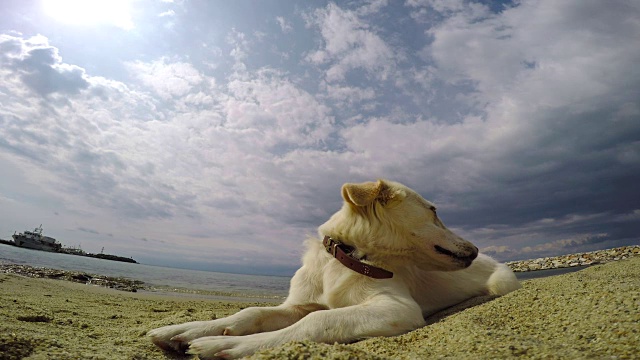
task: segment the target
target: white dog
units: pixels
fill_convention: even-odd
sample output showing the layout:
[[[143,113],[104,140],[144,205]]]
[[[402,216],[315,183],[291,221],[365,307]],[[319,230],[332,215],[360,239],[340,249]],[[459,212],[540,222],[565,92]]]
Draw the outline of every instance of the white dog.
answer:
[[[343,207],[319,228],[320,239],[309,239],[302,266],[292,278],[289,295],[282,305],[274,307],[254,307],[245,309],[229,317],[208,321],[197,321],[150,330],[148,334],[156,345],[166,350],[186,351],[203,359],[218,358],[237,358],[249,355],[262,348],[274,347],[291,341],[308,340],[327,343],[347,343],[368,337],[398,335],[425,326],[425,316],[475,297],[486,295],[502,295],[521,287],[510,268],[479,252],[476,247],[448,230],[437,216],[435,206],[407,187],[395,182],[380,180],[358,184],[346,184],[342,186]]]

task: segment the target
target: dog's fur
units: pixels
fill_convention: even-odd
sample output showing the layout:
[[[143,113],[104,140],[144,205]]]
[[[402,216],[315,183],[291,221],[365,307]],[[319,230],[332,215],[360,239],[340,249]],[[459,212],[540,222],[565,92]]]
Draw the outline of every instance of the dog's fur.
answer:
[[[509,268],[478,252],[476,247],[448,230],[436,215],[434,206],[408,187],[395,182],[380,180],[358,184],[346,184],[342,187],[343,207],[319,228],[320,239],[308,239],[302,267],[292,277],[289,295],[282,305],[274,307],[255,307],[245,309],[231,316],[215,320],[192,322],[155,329],[148,333],[154,343],[165,350],[183,351],[188,348],[189,354],[198,354],[201,359],[220,358],[237,358],[249,355],[261,348],[274,347],[291,341],[306,340],[328,343],[346,343],[369,337],[398,335],[424,326],[426,317],[438,311],[472,298],[485,295],[501,296],[521,286]],[[370,264],[394,272],[391,279],[374,279],[358,273],[342,265],[325,250],[321,240],[326,234],[356,249],[355,256]]]

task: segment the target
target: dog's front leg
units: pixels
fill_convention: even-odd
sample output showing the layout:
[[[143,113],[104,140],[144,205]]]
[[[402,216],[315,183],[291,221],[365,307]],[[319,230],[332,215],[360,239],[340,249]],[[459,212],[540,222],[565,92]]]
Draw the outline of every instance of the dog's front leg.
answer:
[[[259,349],[278,346],[292,341],[309,340],[326,343],[346,343],[369,337],[398,335],[419,328],[425,324],[420,307],[410,298],[388,295],[381,295],[373,298],[364,303],[344,308],[313,312],[292,325],[277,331],[256,334],[245,336],[216,336],[204,337],[191,341],[188,353],[198,355],[200,359],[211,359],[218,358],[233,359],[250,355]]]
[[[162,327],[149,331],[147,334],[156,345],[164,350],[183,351],[188,347],[188,343],[195,339],[207,336],[224,335],[244,335],[276,330],[286,327],[299,320],[310,312],[325,308],[316,304],[296,305],[285,304],[275,307],[252,307],[244,309],[233,315],[224,318],[208,321],[198,321]]]

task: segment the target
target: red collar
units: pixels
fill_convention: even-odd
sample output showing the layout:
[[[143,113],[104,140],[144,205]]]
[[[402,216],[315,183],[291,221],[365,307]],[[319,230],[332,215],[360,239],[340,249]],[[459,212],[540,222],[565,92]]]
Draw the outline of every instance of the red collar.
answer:
[[[323,245],[328,252],[345,266],[354,271],[372,278],[379,279],[393,278],[393,273],[387,270],[364,263],[352,256],[354,249],[347,246],[338,241],[333,239],[329,236],[325,236],[323,240]]]

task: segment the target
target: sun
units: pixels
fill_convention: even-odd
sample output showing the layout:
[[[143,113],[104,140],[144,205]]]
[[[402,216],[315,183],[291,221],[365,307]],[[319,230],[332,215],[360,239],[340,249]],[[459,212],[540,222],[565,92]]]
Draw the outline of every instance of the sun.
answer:
[[[114,25],[123,29],[130,30],[134,28],[130,13],[130,4],[131,0],[42,0],[43,11],[49,16],[65,24],[89,26],[94,25]]]

